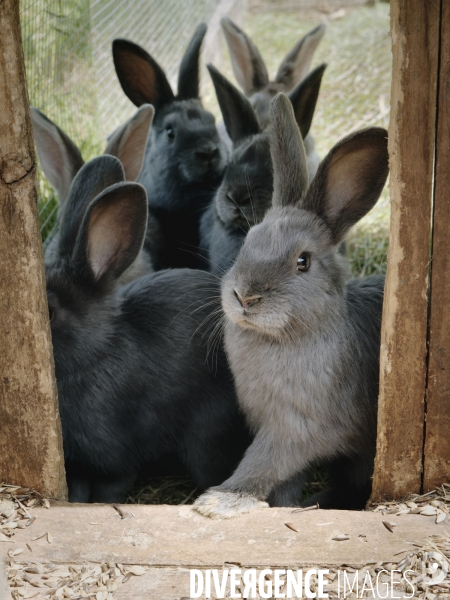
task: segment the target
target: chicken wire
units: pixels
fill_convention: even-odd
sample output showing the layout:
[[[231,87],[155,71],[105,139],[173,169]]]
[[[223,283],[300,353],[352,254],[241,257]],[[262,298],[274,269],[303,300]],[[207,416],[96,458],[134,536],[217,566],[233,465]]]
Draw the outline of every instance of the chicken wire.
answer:
[[[86,160],[102,151],[105,137],[134,113],[136,109],[122,91],[113,66],[111,47],[112,40],[117,37],[127,38],[143,46],[164,68],[172,84],[176,83],[176,76],[183,53],[197,25],[203,21],[208,22],[221,0],[64,0],[21,0],[21,25],[30,103],[41,110],[67,133],[79,146]],[[39,204],[43,238],[47,237],[53,227],[57,206],[56,199],[40,176],[38,180]]]
[[[231,81],[235,82],[225,43],[212,24],[218,25],[218,15],[243,6],[239,23],[256,43],[266,61],[270,73],[274,75],[283,57],[303,34],[322,21],[327,22],[327,31],[314,57],[313,66],[324,61],[328,63],[312,127],[318,151],[323,156],[337,140],[354,130],[369,125],[387,126],[389,117],[389,102],[391,65],[388,4],[363,0],[222,0],[64,0],[21,0],[21,13],[24,49],[30,99],[31,103],[42,110],[69,134],[80,147],[86,160],[103,151],[105,136],[137,110],[124,94],[115,75],[111,52],[111,42],[116,37],[126,37],[145,47],[164,68],[172,84],[176,86],[176,78],[181,57],[196,26],[202,21],[208,22],[219,51],[214,57],[205,49],[203,62],[212,60]],[[53,193],[43,177],[38,176],[39,202],[43,239],[52,231],[58,204]],[[220,119],[220,112],[209,76],[202,74],[204,105]],[[357,4],[366,6],[350,7]]]

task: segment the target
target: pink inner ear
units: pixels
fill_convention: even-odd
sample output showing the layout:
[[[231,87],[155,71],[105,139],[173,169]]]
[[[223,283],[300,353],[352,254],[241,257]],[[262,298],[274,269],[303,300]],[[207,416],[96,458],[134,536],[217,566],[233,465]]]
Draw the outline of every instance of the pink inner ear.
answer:
[[[123,165],[127,181],[135,181],[140,173],[145,152],[149,131],[153,113],[151,115],[147,114],[139,115],[136,120],[129,124],[119,144],[117,156]]]
[[[35,136],[38,148],[41,148],[39,155],[46,174],[51,184],[58,190],[63,187],[69,187],[71,180],[71,167],[67,160],[65,147],[56,130],[51,132],[47,130],[40,130],[35,127]]]
[[[246,42],[239,34],[228,34],[230,46],[232,49],[230,55],[236,78],[239,84],[244,90],[246,94],[253,93],[253,79],[252,58]]]
[[[119,198],[114,202],[98,204],[92,209],[88,232],[88,257],[96,280],[100,279],[109,269],[118,267],[123,253],[132,243],[132,226],[134,214],[132,208],[133,202]]]
[[[345,208],[352,208],[353,203],[357,203],[360,199],[366,188],[367,182],[367,174],[371,172],[370,168],[373,161],[377,161],[379,156],[379,151],[377,147],[373,148],[368,147],[366,142],[363,146],[349,150],[342,147],[333,158],[329,167],[327,185],[327,194],[329,201],[327,208],[327,214],[331,220],[337,219]]]

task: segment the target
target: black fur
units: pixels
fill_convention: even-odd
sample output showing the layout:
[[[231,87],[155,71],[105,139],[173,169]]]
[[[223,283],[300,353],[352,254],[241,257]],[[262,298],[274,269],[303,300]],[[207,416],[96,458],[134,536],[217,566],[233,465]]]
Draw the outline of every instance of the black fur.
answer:
[[[109,502],[122,501],[133,482],[147,463],[175,455],[185,466],[198,486],[203,488],[219,483],[232,473],[249,441],[243,419],[238,412],[233,382],[221,344],[213,337],[215,311],[220,307],[220,292],[216,278],[205,272],[186,269],[161,272],[141,278],[123,287],[117,287],[116,280],[138,254],[144,236],[146,208],[145,192],[141,185],[121,182],[106,189],[91,201],[75,239],[70,224],[61,227],[61,237],[52,263],[46,265],[47,289],[70,501]],[[89,178],[84,187],[87,193],[99,187],[98,179],[106,179],[99,171],[110,169],[111,157],[96,158],[99,168],[93,171],[86,164],[76,177],[81,178],[85,170]],[[106,220],[104,226],[97,226],[100,219]]]
[[[201,44],[207,28],[203,23],[196,30],[182,61],[178,83],[178,97],[173,93],[162,68],[143,49],[129,41],[118,39],[113,42],[113,55],[117,74],[124,91],[135,104],[147,102],[155,106],[155,116],[139,181],[146,188],[149,204],[160,221],[165,240],[155,264],[157,269],[172,267],[198,267],[199,223],[202,214],[210,203],[221,181],[227,160],[226,148],[217,131],[213,115],[204,109],[198,95],[199,59]]]
[[[265,214],[272,204],[273,180],[273,170],[270,152],[270,129],[263,129],[258,123],[258,119],[251,102],[216,69],[210,65],[208,66],[215,88],[227,131],[233,143],[233,152],[222,182],[212,203],[204,214],[200,224],[200,251],[202,255],[204,268],[208,268],[215,275],[222,276],[232,265],[244,241],[249,228],[261,222]],[[289,95],[294,108],[295,116],[304,139],[308,135],[326,65],[321,65],[311,72]]]

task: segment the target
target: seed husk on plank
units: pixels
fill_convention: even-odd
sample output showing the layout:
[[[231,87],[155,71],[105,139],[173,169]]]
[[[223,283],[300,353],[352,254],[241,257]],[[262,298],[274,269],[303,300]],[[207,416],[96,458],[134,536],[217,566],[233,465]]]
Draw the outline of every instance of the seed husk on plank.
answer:
[[[384,521],[384,519],[382,522],[386,529],[392,533],[394,532],[394,528],[396,525],[397,524],[388,521]]]

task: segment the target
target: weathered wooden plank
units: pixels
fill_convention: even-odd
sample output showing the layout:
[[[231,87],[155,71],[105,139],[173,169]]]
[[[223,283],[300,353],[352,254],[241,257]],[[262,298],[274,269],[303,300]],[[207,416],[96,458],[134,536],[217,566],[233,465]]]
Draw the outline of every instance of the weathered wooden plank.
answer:
[[[373,484],[373,498],[401,497],[410,492],[420,492],[421,483],[427,344],[427,310],[430,232],[431,228],[431,198],[434,156],[440,5],[440,0],[417,2],[410,0],[392,0],[391,5],[391,26],[393,61],[393,70],[391,96],[391,116],[389,132],[391,212],[390,239],[382,329],[377,452]]]
[[[429,354],[426,429],[424,471],[424,492],[432,489],[444,482],[450,481],[450,2],[446,0],[442,2],[441,39],[437,125],[433,234],[433,241],[429,333]]]
[[[0,5],[0,258],[0,480],[32,487],[48,495],[63,499],[66,493],[61,436],[45,286],[42,251],[37,210],[35,176],[35,159],[26,85],[19,17],[19,0],[3,0]]]
[[[191,507],[128,505],[122,506],[123,511],[135,513],[131,518],[122,519],[111,505],[56,504],[49,511],[43,508],[33,509],[33,513],[37,518],[33,525],[23,530],[15,530],[14,543],[6,542],[0,543],[0,558],[12,547],[26,550],[14,560],[21,562],[84,564],[111,561],[125,564],[139,564],[151,567],[221,568],[224,562],[238,563],[245,567],[262,567],[283,568],[319,564],[336,565],[347,564],[364,565],[372,562],[396,560],[396,553],[411,547],[412,542],[425,540],[432,534],[439,534],[448,528],[448,521],[437,525],[434,518],[417,515],[395,516],[396,527],[392,534],[381,522],[387,518],[379,513],[322,510],[293,513],[291,509],[262,509],[229,521],[211,520],[196,514]],[[50,532],[53,540],[49,545],[45,537],[35,541],[31,538]],[[340,534],[348,534],[350,539],[345,542],[331,539]],[[292,523],[299,533],[287,528],[285,522]],[[26,548],[26,542],[32,547],[32,553]]]

